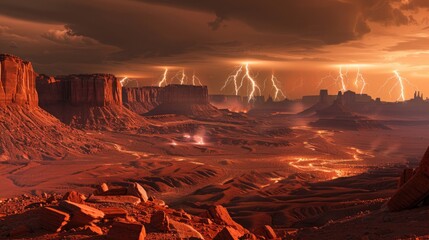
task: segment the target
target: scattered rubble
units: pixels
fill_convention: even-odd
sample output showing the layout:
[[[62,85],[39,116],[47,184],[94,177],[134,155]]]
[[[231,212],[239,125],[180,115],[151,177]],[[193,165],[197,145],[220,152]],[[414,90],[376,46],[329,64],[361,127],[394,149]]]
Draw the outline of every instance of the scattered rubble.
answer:
[[[25,205],[32,208],[10,208],[16,210],[0,215],[0,238],[13,238],[62,239],[87,239],[99,236],[103,239],[134,239],[139,240],[146,239],[216,239],[220,240],[235,239],[257,239],[254,235],[233,220],[230,216],[226,208],[219,205],[209,207],[204,217],[194,216],[186,212],[182,209],[178,210],[170,209],[163,201],[152,196],[148,197],[147,193],[143,187],[137,183],[131,183],[128,188],[111,187],[104,183],[97,187],[93,194],[87,197],[76,191],[70,191],[63,195],[55,194],[40,194],[33,196],[22,196],[16,199],[6,200],[3,204],[14,206],[25,200]],[[265,232],[260,235],[266,239],[276,239],[276,235],[270,226],[265,226]]]

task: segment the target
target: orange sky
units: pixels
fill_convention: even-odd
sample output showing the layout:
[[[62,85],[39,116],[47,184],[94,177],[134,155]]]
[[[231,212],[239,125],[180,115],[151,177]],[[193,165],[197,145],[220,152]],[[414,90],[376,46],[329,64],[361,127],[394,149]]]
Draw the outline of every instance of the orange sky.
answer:
[[[45,4],[36,4],[29,0],[5,0],[0,5],[0,52],[11,53],[32,61],[39,73],[56,74],[103,72],[138,78],[140,85],[155,85],[160,78],[166,65],[170,67],[170,78],[183,68],[188,75],[196,74],[212,93],[220,93],[221,88],[228,75],[243,62],[250,62],[252,73],[264,95],[273,95],[274,91],[270,79],[273,72],[279,81],[279,85],[288,98],[299,98],[303,95],[317,94],[320,88],[328,88],[332,94],[343,88],[338,78],[340,66],[343,70],[345,88],[359,92],[362,88],[362,79],[355,84],[358,68],[366,82],[364,92],[384,100],[395,101],[400,97],[400,86],[392,71],[397,70],[404,79],[405,97],[410,98],[415,90],[429,93],[429,25],[428,14],[429,4],[421,0],[355,0],[329,0],[325,1],[305,0],[299,2],[267,0],[265,5],[255,0],[234,4],[224,0],[199,2],[190,0],[180,1],[126,0],[122,1],[110,0],[101,1],[41,0]],[[222,92],[232,94],[234,89],[230,85]],[[246,83],[240,94],[245,95],[248,89]]]

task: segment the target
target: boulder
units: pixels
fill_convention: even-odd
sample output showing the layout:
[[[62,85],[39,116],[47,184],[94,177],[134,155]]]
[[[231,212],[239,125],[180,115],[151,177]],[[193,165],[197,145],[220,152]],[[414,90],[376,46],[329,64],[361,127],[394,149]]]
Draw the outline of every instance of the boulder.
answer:
[[[90,196],[86,201],[88,202],[95,203],[110,203],[129,204],[136,205],[141,203],[141,199],[137,197],[129,195],[121,195],[111,196],[107,196],[101,195],[103,196],[98,196],[92,195],[94,196]]]
[[[214,240],[239,240],[244,234],[241,233],[237,230],[231,227],[227,226],[228,227],[224,227],[213,239]]]
[[[163,211],[157,211],[151,216],[150,223],[151,227],[158,231],[162,232],[166,232],[170,231],[170,226],[169,228],[170,221],[168,215]]]
[[[239,224],[234,221],[229,214],[228,210],[224,207],[220,205],[215,205],[208,208],[208,214],[216,223],[233,227],[238,230],[242,233],[242,236],[245,232],[245,229]]]
[[[270,240],[274,239],[278,239],[278,238],[275,232],[272,228],[272,227],[268,225],[263,225],[265,226],[261,226],[255,233],[265,238],[266,239]]]
[[[170,227],[175,234],[176,234],[177,238],[182,239],[204,239],[204,237],[196,230],[191,226],[187,224],[179,222],[172,220],[170,220]]]
[[[126,188],[120,187],[122,188],[116,188],[108,189],[107,191],[101,192],[100,193],[97,189],[97,194],[95,195],[109,196],[126,195],[127,195],[127,188]]]
[[[84,202],[81,196],[81,194],[76,191],[69,191],[71,192],[67,192],[63,197],[63,200],[67,200],[71,202],[78,203],[80,204]]]
[[[43,229],[53,232],[57,232],[61,231],[62,227],[66,225],[69,221],[71,216],[67,213],[50,207],[45,207],[41,209],[40,216],[40,224]]]
[[[18,238],[22,237],[31,233],[32,231],[28,226],[23,224],[24,225],[19,225],[15,227],[9,232],[9,236],[12,238]]]
[[[87,205],[81,204],[76,203],[65,200],[60,202],[60,207],[68,212],[72,215],[72,217],[70,221],[70,224],[74,226],[80,226],[91,225],[91,223],[96,222],[104,218],[104,213],[101,211],[95,208],[91,207]]]
[[[101,208],[100,210],[105,214],[104,218],[107,219],[121,218],[125,218],[128,216],[128,212],[124,209],[115,207],[110,207],[106,208]]]
[[[148,201],[148,197],[147,193],[143,187],[139,184],[135,182],[134,181],[127,189],[127,194],[133,196],[139,197],[143,202],[147,202]]]
[[[114,222],[111,229],[109,231],[107,235],[107,239],[110,240],[125,240],[123,239],[132,240],[144,240],[146,236],[146,233],[145,228],[142,224],[136,223]]]
[[[104,234],[102,229],[99,227],[95,225],[88,225],[83,227],[82,233],[86,235],[102,235]]]
[[[108,185],[105,183],[103,183],[97,186],[97,194],[101,194],[107,192],[109,189]]]

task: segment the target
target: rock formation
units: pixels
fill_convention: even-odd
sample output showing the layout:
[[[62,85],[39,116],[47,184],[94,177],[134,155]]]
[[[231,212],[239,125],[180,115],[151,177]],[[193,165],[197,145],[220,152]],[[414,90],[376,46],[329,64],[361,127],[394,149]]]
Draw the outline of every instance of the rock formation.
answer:
[[[246,111],[248,110],[248,103],[244,101],[242,97],[241,96],[233,95],[210,95],[209,98],[210,103],[214,106],[220,109],[227,109],[231,111],[237,112]]]
[[[139,88],[123,88],[122,92],[123,104],[129,109],[134,112],[138,114],[144,114],[158,106],[161,102],[161,93],[164,88],[158,87],[141,87]]]
[[[155,115],[174,114],[193,116],[218,116],[221,114],[220,111],[210,104],[208,96],[208,90],[206,86],[180,85],[172,84],[174,85],[169,85],[163,88],[161,92],[160,99],[161,104],[144,115],[150,116]]]
[[[97,239],[134,239],[138,240],[149,239],[262,239],[274,239],[276,235],[270,226],[264,226],[263,232],[257,237],[232,220],[226,209],[221,206],[212,206],[207,212],[209,219],[189,214],[182,210],[176,210],[164,205],[159,205],[152,195],[146,202],[142,202],[136,205],[131,205],[126,202],[105,203],[91,203],[87,201],[77,203],[66,200],[54,201],[47,201],[52,197],[56,199],[67,198],[72,193],[77,196],[83,195],[75,191],[71,191],[63,196],[56,194],[49,196],[35,196],[17,197],[17,201],[6,201],[0,207],[10,209],[10,214],[0,217],[0,238],[4,239],[19,238],[31,239],[35,238],[42,239],[94,239],[90,236],[98,235]],[[127,195],[114,195],[120,197]],[[122,189],[113,187],[111,189]]]
[[[37,75],[34,71],[31,64],[15,56],[0,54],[0,129],[2,133],[2,138],[0,138],[0,161],[8,161],[13,160],[26,161],[34,159],[60,159],[68,155],[87,153],[99,150],[100,146],[96,141],[89,138],[83,133],[69,128],[63,125],[60,121],[38,107],[38,95],[35,80]]]
[[[114,76],[110,74],[81,74],[79,75],[58,76],[54,78],[42,75],[37,78],[37,90],[39,90],[40,106],[58,118],[63,122],[77,128],[85,129],[108,130],[127,130],[136,128],[144,122],[138,115],[130,111],[122,106],[122,88],[118,79]]]
[[[360,116],[353,113],[344,103],[342,91],[338,92],[337,98],[334,103],[329,106],[322,109],[316,110],[316,115],[319,119],[317,121],[310,123],[313,126],[321,128],[333,129],[352,130],[356,131],[363,129],[384,129],[386,130],[391,129],[379,121],[370,119],[363,116]]]
[[[9,55],[1,54],[0,57],[0,106],[5,106],[12,103],[24,106],[36,107],[38,103],[38,97],[35,84],[35,79],[37,75],[34,71],[31,63],[23,60],[17,57]]]
[[[419,167],[415,171],[405,170],[402,175],[400,181],[400,187],[398,190],[387,203],[387,206],[390,211],[399,211],[415,207],[423,201],[429,196],[429,148],[428,148],[420,163]]]

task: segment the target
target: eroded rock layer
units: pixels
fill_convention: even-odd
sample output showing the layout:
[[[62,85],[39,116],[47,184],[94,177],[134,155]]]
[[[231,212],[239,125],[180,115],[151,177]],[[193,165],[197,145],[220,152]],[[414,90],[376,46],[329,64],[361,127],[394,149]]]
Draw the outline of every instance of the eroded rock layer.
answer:
[[[156,107],[147,113],[148,116],[157,115],[173,114],[193,116],[219,116],[222,114],[219,110],[209,103],[208,90],[206,86],[180,85],[172,84],[174,85],[169,85],[163,88],[160,95],[160,104]]]
[[[109,130],[128,130],[132,128],[140,126],[144,121],[141,117],[122,106],[122,88],[120,82],[114,75],[108,74],[82,74],[78,75],[59,76],[54,78],[43,75],[40,75],[37,80],[37,89],[40,93],[40,106],[58,118],[63,122],[77,128],[84,129]]]
[[[90,153],[98,150],[101,146],[94,140],[88,137],[82,132],[68,128],[57,119],[43,110],[38,105],[38,97],[35,80],[37,75],[34,71],[30,62],[25,61],[17,57],[1,54],[0,59],[1,80],[0,85],[0,129],[1,133],[0,144],[0,161],[12,161],[45,160],[61,159],[69,155],[78,155],[84,153]]]
[[[123,88],[122,92],[123,100],[123,104],[129,109],[139,114],[143,114],[153,109],[159,105],[161,101],[161,93],[164,88],[158,87],[142,87],[138,88]]]
[[[37,75],[34,71],[31,63],[14,56],[5,54],[0,54],[0,106],[5,106],[13,103],[15,104],[28,106],[33,107],[37,106],[38,102],[38,96],[36,91],[35,80]]]

